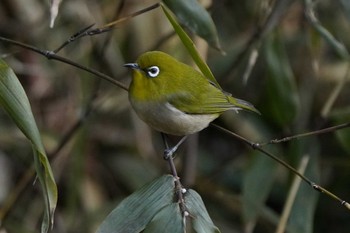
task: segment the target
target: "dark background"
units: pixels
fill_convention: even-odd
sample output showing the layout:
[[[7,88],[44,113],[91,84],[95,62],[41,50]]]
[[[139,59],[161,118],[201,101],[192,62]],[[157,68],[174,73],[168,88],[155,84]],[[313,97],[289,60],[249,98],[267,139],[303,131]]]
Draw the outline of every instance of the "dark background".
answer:
[[[208,53],[207,62],[222,87],[234,96],[251,102],[262,112],[261,116],[244,112],[237,114],[229,111],[215,122],[255,142],[267,142],[272,139],[308,132],[348,122],[350,118],[350,99],[347,49],[350,45],[350,4],[345,0],[332,0],[316,1],[311,7],[318,21],[315,25],[305,14],[309,9],[305,1],[285,1],[285,5],[275,11],[279,16],[274,20],[266,21],[277,1],[223,1],[214,1],[208,9],[216,25],[225,57],[215,49],[199,46],[200,53]],[[137,118],[130,107],[126,91],[74,67],[54,61],[12,45],[0,42],[0,55],[15,71],[26,91],[52,165],[59,191],[59,199],[53,232],[93,232],[118,202],[147,182],[168,172],[168,165],[162,159],[163,146],[160,135],[149,128]],[[188,140],[186,145],[181,147],[175,160],[183,183],[199,192],[214,222],[222,232],[274,232],[290,189],[293,174],[264,155],[210,126]],[[31,0],[2,0],[0,7],[0,35],[52,51],[79,30],[93,23],[98,27],[113,20],[116,16],[121,17],[151,5],[156,1],[105,1],[88,0],[62,1],[54,28],[49,28],[49,1]],[[132,62],[143,52],[156,49],[165,51],[183,61],[192,64],[189,56],[176,35],[167,37],[173,30],[160,8],[126,21],[111,32],[81,39],[66,46],[59,54],[81,64],[98,70],[126,84],[130,83],[130,75],[122,65],[127,62]],[[43,199],[38,184],[33,185],[34,178],[26,174],[33,162],[31,146],[5,112],[0,110],[0,232],[38,232],[43,212]],[[350,200],[349,178],[350,132],[348,128],[325,134],[315,135],[264,147],[297,168],[302,157],[309,156],[306,175],[342,198]],[[350,232],[350,212],[326,195],[320,195],[303,182],[291,213],[288,232]],[[247,80],[243,78],[249,66],[249,57],[254,49],[257,53],[257,60]],[[327,106],[337,85],[339,89],[329,109]],[[69,139],[59,152],[55,153],[56,148],[65,138]],[[75,127],[80,122],[70,138],[66,134]],[[203,43],[202,39],[195,38],[196,43]],[[252,46],[247,48],[248,41],[253,41]]]

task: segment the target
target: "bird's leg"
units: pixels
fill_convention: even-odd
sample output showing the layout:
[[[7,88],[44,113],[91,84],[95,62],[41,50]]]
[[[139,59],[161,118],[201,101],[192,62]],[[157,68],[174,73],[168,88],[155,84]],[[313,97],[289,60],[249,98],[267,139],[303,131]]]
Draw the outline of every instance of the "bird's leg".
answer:
[[[177,199],[178,204],[182,213],[183,220],[185,223],[185,218],[190,215],[185,204],[185,199],[184,194],[188,191],[182,185],[178,176],[176,169],[175,164],[173,160],[174,159],[172,155],[174,154],[177,149],[185,140],[187,136],[185,136],[173,147],[171,148],[170,149],[166,139],[166,135],[163,133],[161,133],[164,144],[166,148],[164,152],[164,158],[169,164],[171,172],[174,178],[175,188],[175,192]]]
[[[180,145],[186,140],[187,136],[182,137],[176,145],[172,147],[169,147],[169,146],[166,139],[166,135],[163,133],[161,133],[164,144],[166,149],[164,151],[164,159],[167,160],[171,157],[173,156],[173,155],[177,150]]]

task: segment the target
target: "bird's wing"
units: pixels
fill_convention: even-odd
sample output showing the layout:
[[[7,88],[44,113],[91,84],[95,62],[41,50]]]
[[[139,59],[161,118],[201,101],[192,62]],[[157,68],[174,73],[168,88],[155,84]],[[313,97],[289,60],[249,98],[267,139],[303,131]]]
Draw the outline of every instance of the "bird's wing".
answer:
[[[226,96],[221,90],[215,89],[198,92],[183,92],[172,95],[168,100],[169,103],[181,111],[190,114],[214,114],[221,113],[228,110],[235,109],[241,109],[233,105],[229,100],[229,96]],[[198,93],[194,95],[193,93]]]

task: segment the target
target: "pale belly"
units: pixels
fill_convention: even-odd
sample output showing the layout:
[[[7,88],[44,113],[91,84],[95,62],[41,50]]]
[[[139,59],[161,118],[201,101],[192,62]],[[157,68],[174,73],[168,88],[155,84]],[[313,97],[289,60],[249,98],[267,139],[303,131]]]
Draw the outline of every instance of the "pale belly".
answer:
[[[168,134],[174,135],[181,136],[192,134],[202,130],[208,126],[210,122],[217,118],[220,114],[187,114],[177,109],[169,103],[160,105],[135,103],[135,102],[131,100],[131,104],[138,116],[151,127],[158,131]]]

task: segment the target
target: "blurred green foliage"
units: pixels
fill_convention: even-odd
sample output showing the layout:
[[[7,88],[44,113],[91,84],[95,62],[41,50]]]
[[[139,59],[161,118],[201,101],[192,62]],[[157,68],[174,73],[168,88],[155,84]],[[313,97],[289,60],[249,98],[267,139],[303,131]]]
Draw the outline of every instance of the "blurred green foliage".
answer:
[[[31,144],[33,149],[34,165],[37,178],[40,182],[41,188],[43,191],[43,198],[45,201],[45,214],[41,229],[41,233],[46,233],[53,226],[54,218],[54,214],[58,199],[57,188],[48,158],[47,157],[33,114],[31,110],[30,104],[23,88],[12,69],[2,60],[0,60],[0,104],[7,113],[26,137]]]
[[[309,1],[237,1],[224,0],[212,2],[208,9],[216,26],[222,48],[226,53],[226,57],[213,48],[208,51],[208,64],[223,89],[254,104],[264,114],[257,116],[246,113],[227,113],[215,122],[253,141],[261,142],[336,125],[350,121],[349,63],[347,55],[350,46],[349,15],[350,4],[345,0],[334,1],[330,0],[318,1],[311,5]],[[94,232],[112,209],[123,199],[147,182],[168,172],[168,166],[162,159],[163,146],[159,134],[151,130],[139,120],[130,108],[125,91],[74,67],[47,59],[34,53],[0,41],[0,55],[15,71],[26,91],[58,184],[59,198],[53,232]],[[294,175],[264,156],[214,128],[209,127],[180,148],[176,161],[182,181],[200,194],[214,223],[223,232],[275,232]],[[50,29],[49,5],[37,0],[4,0],[0,5],[0,35],[45,49],[54,50],[72,35],[93,22],[97,27],[151,5],[157,1],[93,1],[62,1],[54,27]],[[127,84],[131,79],[122,64],[134,61],[139,54],[149,50],[162,50],[190,64],[190,57],[161,10],[157,9],[129,20],[108,33],[82,38],[68,45],[59,54],[88,67],[92,67]],[[0,166],[11,169],[0,169],[0,230],[7,232],[38,232],[44,207],[38,184],[32,185],[34,178],[27,173],[33,163],[31,146],[5,112],[0,110]],[[349,179],[350,173],[349,129],[264,147],[298,168],[302,156],[309,155],[310,159],[306,174],[312,179],[346,200],[350,201]],[[350,213],[325,195],[319,195],[307,185],[302,183],[287,226],[288,232],[350,232]],[[69,139],[58,153],[54,152],[65,139]],[[246,81],[242,79],[248,69],[252,70]],[[257,52],[255,63],[250,60],[253,51]]]

